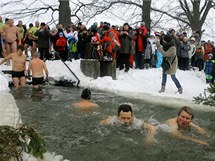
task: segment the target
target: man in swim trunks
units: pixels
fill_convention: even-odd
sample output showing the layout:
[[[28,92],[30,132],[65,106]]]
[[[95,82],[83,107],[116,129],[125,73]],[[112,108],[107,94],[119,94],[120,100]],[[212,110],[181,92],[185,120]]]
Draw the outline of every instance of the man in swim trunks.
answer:
[[[198,139],[196,139],[192,137],[186,136],[182,134],[181,130],[191,130],[191,128],[194,128],[196,131],[197,132],[207,137],[209,137],[208,133],[202,128],[198,126],[193,123],[192,124],[192,120],[194,116],[192,108],[185,106],[179,110],[178,115],[177,117],[169,119],[170,120],[165,121],[165,125],[166,124],[170,127],[170,131],[172,135],[176,137],[181,139],[186,140],[192,141],[200,144],[204,144],[206,145],[207,143]]]
[[[16,52],[10,54],[1,60],[0,65],[4,63],[6,61],[12,59],[12,77],[13,83],[15,87],[15,90],[19,88],[19,84],[21,84],[21,87],[25,87],[26,85],[26,79],[25,75],[26,67],[26,56],[23,54],[24,48],[22,45],[18,45],[17,50]]]
[[[40,53],[35,51],[34,56],[32,60],[31,59],[28,67],[28,78],[30,81],[30,75],[32,70],[32,82],[33,88],[37,89],[41,86],[39,85],[42,84],[44,80],[44,72],[45,70],[46,77],[46,81],[48,81],[48,70],[46,66],[45,62],[40,59]]]
[[[90,101],[91,97],[91,92],[90,90],[86,88],[86,89],[83,90],[81,96],[81,100],[73,105],[76,107],[82,109],[90,109],[94,108],[99,107],[98,104],[94,103],[95,102]]]
[[[4,35],[5,45],[7,57],[10,53],[13,53],[17,51],[17,44],[16,40],[18,39],[18,43],[20,46],[21,42],[21,38],[20,33],[18,27],[14,25],[14,21],[13,19],[9,19],[8,21],[8,25],[4,26],[3,31],[4,29]],[[9,58],[7,61],[7,65],[11,64],[10,63]]]

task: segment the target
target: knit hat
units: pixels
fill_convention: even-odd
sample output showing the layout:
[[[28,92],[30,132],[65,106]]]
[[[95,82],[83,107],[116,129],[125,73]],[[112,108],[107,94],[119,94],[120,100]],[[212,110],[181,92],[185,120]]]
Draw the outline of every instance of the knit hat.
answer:
[[[59,32],[59,36],[63,36],[64,35],[63,32]]]
[[[141,22],[140,26],[145,26],[145,22]]]
[[[172,40],[172,36],[168,34],[164,36],[164,40],[167,42],[171,42]]]
[[[190,41],[194,41],[195,43],[195,38],[193,36],[190,40]]]
[[[207,57],[213,57],[213,54],[211,53],[207,55],[209,56]]]

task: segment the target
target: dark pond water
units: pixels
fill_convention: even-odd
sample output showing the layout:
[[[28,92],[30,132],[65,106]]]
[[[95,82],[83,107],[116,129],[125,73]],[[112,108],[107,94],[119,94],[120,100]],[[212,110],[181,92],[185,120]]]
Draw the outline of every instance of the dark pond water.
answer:
[[[153,115],[154,118],[160,122],[176,116],[178,109],[155,105],[147,103],[141,100],[125,98],[108,93],[99,91],[92,91],[92,99],[99,104],[100,108],[88,111],[82,111],[73,107],[72,104],[78,101],[81,93],[83,89],[47,86],[40,91],[32,91],[32,89],[28,88],[24,90],[13,92],[15,99],[20,111],[23,122],[34,127],[37,132],[43,137],[46,143],[48,151],[64,156],[64,158],[73,161],[153,161],[215,161],[215,141],[214,137],[215,129],[214,123],[215,119],[215,112],[209,112],[195,111],[195,117],[194,122],[203,127],[211,134],[211,138],[204,138],[195,133],[187,134],[206,141],[211,145],[207,146],[200,145],[187,141],[180,140],[172,138],[167,132],[158,132],[155,137],[157,141],[151,145],[146,145],[144,141],[146,132],[142,129],[138,129],[129,127],[124,127],[104,126],[99,124],[100,121],[108,116],[115,115],[119,105],[126,102],[132,104],[132,105],[136,118],[146,121]]]

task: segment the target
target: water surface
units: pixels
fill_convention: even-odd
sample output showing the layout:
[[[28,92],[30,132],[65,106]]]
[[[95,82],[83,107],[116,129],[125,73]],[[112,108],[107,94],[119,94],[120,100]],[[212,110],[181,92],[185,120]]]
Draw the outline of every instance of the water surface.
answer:
[[[48,151],[55,152],[60,155],[63,155],[65,159],[68,159],[72,161],[121,161],[125,160],[132,161],[201,161],[215,161],[215,141],[214,136],[215,128],[214,124],[215,118],[215,112],[204,112],[196,111],[195,114],[194,122],[205,128],[213,136],[209,138],[205,138],[193,132],[186,134],[206,141],[211,145],[207,146],[200,145],[188,141],[184,141],[172,138],[168,133],[162,132],[158,132],[156,135],[156,142],[151,145],[146,145],[144,139],[146,134],[145,130],[126,126],[119,127],[99,125],[99,122],[108,116],[115,115],[119,104],[126,102],[132,104],[133,109],[136,117],[145,121],[152,116],[161,123],[169,118],[175,117],[178,111],[178,109],[155,105],[147,103],[141,100],[125,98],[108,93],[99,91],[92,91],[92,99],[99,104],[100,108],[88,111],[82,111],[73,107],[72,104],[80,99],[80,96],[83,89],[49,86],[45,86],[39,91],[34,91],[30,88],[29,88],[13,92],[15,99],[20,111],[23,122],[34,127],[37,132],[45,139]]]

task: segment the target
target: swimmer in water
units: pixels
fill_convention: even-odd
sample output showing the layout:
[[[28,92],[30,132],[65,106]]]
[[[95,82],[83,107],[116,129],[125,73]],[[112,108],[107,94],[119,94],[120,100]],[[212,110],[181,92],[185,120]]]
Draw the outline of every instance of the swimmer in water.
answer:
[[[86,89],[83,90],[81,96],[81,100],[73,105],[76,107],[82,109],[89,109],[99,107],[98,104],[95,103],[91,101],[91,92],[90,90],[86,88]]]
[[[193,123],[192,124],[192,120],[194,116],[192,108],[185,106],[179,110],[178,115],[177,117],[169,119],[170,120],[165,121],[165,125],[166,124],[169,126],[170,130],[170,132],[174,137],[195,142],[195,143],[207,145],[208,143],[205,142],[201,140],[193,138],[193,137],[183,135],[181,131],[182,130],[191,130],[191,128],[193,128],[197,131],[196,132],[201,134],[206,137],[209,137],[208,133],[202,128],[198,126]]]
[[[148,144],[152,143],[154,140],[155,127],[154,126],[150,124],[144,123],[134,117],[132,107],[130,105],[126,104],[123,104],[119,106],[118,111],[118,115],[116,116],[111,116],[101,121],[100,123],[104,125],[135,125],[139,124],[142,127],[147,130],[148,134],[145,140]],[[138,123],[141,122],[141,124]]]

